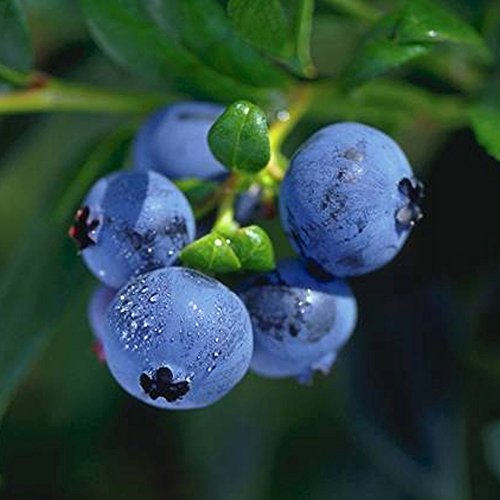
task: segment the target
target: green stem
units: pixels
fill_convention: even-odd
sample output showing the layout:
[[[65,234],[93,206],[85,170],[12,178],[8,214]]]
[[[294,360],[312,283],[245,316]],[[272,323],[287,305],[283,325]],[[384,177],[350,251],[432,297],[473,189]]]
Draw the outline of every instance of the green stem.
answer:
[[[32,79],[32,75],[28,73],[18,71],[9,67],[0,64],[0,79],[10,84],[15,86],[26,87],[30,86]]]
[[[221,232],[225,234],[230,233],[237,229],[238,225],[234,218],[234,204],[236,195],[240,181],[239,175],[233,172],[228,179],[221,187],[219,200],[220,200],[217,217],[213,229]]]
[[[301,85],[294,90],[290,97],[290,105],[288,109],[280,111],[277,115],[277,119],[271,126],[269,132],[269,137],[271,149],[271,158],[266,168],[257,175],[256,179],[261,185],[269,187],[270,183],[278,184],[283,180],[285,172],[288,166],[288,160],[281,152],[282,146],[286,138],[308,110],[311,102],[314,89],[311,85]]]
[[[290,96],[290,106],[285,110],[278,112],[277,119],[270,128],[269,135],[272,153],[276,153],[280,152],[283,142],[291,131],[302,118],[307,111],[309,107],[314,89],[311,85],[305,84],[294,89]]]
[[[0,94],[0,114],[29,113],[54,111],[102,113],[145,113],[152,110],[168,101],[167,96],[146,94],[128,93],[118,93],[89,86],[77,85],[71,85],[49,78],[33,88]]]

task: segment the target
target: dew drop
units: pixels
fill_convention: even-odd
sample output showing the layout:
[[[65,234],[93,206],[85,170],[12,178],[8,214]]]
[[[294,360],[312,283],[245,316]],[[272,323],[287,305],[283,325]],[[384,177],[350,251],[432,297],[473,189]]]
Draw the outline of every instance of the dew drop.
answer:
[[[149,298],[149,302],[153,303],[157,302],[159,298],[159,294],[156,293],[152,295]]]

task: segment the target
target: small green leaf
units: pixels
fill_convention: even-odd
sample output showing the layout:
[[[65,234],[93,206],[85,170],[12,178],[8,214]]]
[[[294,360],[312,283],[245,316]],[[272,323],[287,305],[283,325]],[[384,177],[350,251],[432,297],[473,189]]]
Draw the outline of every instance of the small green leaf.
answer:
[[[270,159],[270,147],[266,117],[263,111],[255,105],[246,101],[237,101],[228,107],[224,113],[219,117],[210,130],[208,140],[211,149],[216,158],[229,169],[250,172],[257,172],[266,166]]]
[[[24,13],[20,4],[17,0],[0,0],[0,64],[22,71],[27,71],[31,69],[32,63],[32,52],[31,41]]]
[[[242,269],[250,271],[268,271],[274,269],[275,265],[274,249],[271,241],[267,233],[260,227],[256,225],[252,225],[238,230],[231,236],[234,251],[237,255],[241,263]]]
[[[272,243],[266,232],[258,226],[253,225],[246,227],[228,231],[216,230],[185,247],[181,254],[183,264],[206,272],[221,273],[228,273],[241,270],[252,271],[268,271],[275,267],[274,251]]]
[[[312,76],[314,69],[310,55],[310,39],[314,6],[314,0],[288,0],[284,2],[280,0],[230,0],[228,6],[228,12],[238,32],[250,42],[258,48],[281,60],[295,71],[304,76]]]
[[[500,90],[496,89],[471,105],[469,112],[470,119],[472,128],[479,144],[492,156],[500,162]]]
[[[195,241],[183,249],[180,256],[183,264],[204,271],[209,271],[217,273],[225,273],[237,271],[241,269],[241,265],[240,261],[232,248],[230,240],[223,235],[217,232],[212,232]]]

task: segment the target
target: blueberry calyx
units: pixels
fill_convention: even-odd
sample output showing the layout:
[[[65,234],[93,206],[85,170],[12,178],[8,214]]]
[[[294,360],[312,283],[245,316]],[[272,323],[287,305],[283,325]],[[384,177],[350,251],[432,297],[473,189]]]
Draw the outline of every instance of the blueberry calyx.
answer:
[[[409,178],[404,177],[399,183],[398,186],[399,191],[408,199],[408,203],[396,211],[396,219],[398,223],[405,225],[413,226],[423,218],[423,213],[420,204],[424,197],[424,184],[415,177]]]
[[[140,384],[145,393],[153,400],[163,397],[168,402],[173,402],[180,399],[190,391],[189,382],[185,381],[177,382],[173,382],[173,372],[167,367],[159,367],[154,373],[152,377],[149,377],[146,373],[142,373],[140,377]]]
[[[74,219],[74,223],[70,228],[68,232],[69,235],[73,240],[77,246],[79,251],[81,251],[88,247],[97,244],[90,236],[90,233],[96,229],[99,225],[99,220],[95,219],[93,220],[89,220],[90,212],[88,205],[77,210]]]

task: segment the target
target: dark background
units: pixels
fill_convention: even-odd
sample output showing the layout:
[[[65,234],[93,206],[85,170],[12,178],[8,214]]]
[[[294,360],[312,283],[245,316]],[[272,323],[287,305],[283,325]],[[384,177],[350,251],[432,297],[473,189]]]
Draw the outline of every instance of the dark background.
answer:
[[[0,428],[0,495],[7,499],[178,499],[415,499],[500,499],[500,209],[500,166],[479,147],[469,129],[446,134],[415,123],[403,130],[392,129],[427,186],[425,217],[397,259],[382,271],[352,281],[359,303],[360,319],[355,335],[328,377],[317,376],[312,386],[302,386],[291,380],[266,380],[251,374],[228,396],[209,409],[174,413],[158,411],[127,397],[93,356],[85,309],[91,283],[81,287],[81,294],[52,336],[13,400]],[[8,117],[0,119],[0,265],[11,255],[20,239],[29,239],[39,213],[38,209],[51,195],[51,186],[61,167],[74,168],[96,138],[106,133],[119,119],[68,114]],[[75,2],[69,0],[26,1],[37,48],[37,66],[53,74],[81,81],[135,87],[140,84],[105,60],[90,40]],[[329,10],[320,10],[313,37],[313,55],[323,74],[334,74],[354,35],[348,21],[338,20]],[[496,2],[453,0],[446,2],[476,25],[483,8]],[[413,70],[404,77],[437,92],[455,93],[453,86],[437,82],[424,71]],[[287,150],[292,151],[309,133],[327,122],[310,118],[291,136]],[[24,314],[30,315],[30,303],[25,303]],[[38,245],[35,231],[30,245]],[[277,222],[270,229],[277,234]]]

